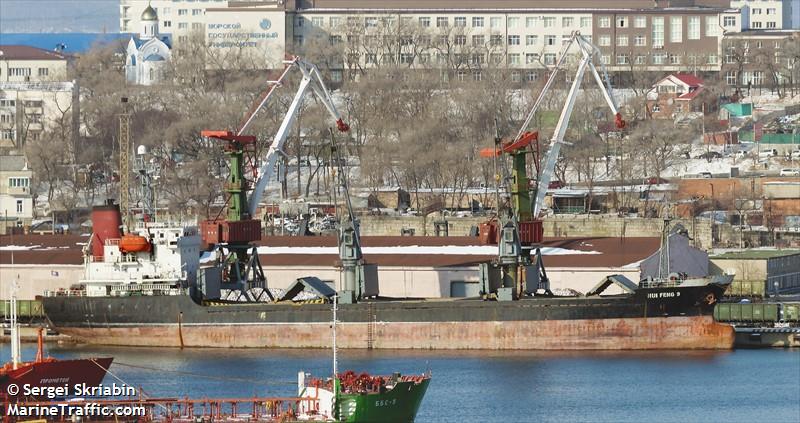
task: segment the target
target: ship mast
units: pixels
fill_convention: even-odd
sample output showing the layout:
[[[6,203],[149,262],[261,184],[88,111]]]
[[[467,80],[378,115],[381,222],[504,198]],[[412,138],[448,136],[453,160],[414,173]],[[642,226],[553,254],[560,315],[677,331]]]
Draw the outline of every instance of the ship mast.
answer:
[[[16,279],[11,283],[10,290],[10,317],[11,319],[10,323],[11,327],[11,356],[13,369],[16,370],[20,361],[20,340],[18,324],[17,305],[17,296],[18,284]]]

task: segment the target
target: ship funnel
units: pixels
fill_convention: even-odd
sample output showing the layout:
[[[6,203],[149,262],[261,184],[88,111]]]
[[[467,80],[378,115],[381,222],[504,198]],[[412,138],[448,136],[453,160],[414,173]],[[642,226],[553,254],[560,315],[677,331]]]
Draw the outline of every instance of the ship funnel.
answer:
[[[122,225],[120,209],[118,205],[114,204],[113,200],[107,200],[106,205],[97,206],[93,207],[91,217],[93,228],[93,235],[91,239],[91,252],[94,257],[102,257],[104,254],[103,246],[107,239],[117,239],[121,238],[121,229]]]

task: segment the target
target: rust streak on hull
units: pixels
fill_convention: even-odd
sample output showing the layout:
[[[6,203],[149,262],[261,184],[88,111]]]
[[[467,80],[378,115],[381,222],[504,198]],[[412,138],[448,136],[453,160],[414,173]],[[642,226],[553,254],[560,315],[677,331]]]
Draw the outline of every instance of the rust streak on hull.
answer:
[[[380,349],[478,349],[501,350],[645,350],[668,349],[732,349],[735,337],[734,330],[731,326],[715,322],[711,316],[604,319],[486,322],[374,322],[371,346]],[[180,328],[180,337],[174,337],[177,324],[96,328],[80,327],[55,327],[60,332],[82,342],[93,344],[132,346],[205,347],[238,348],[326,348],[330,346],[330,323],[271,324],[267,323],[236,325],[226,324],[204,325],[191,325],[183,323]],[[341,323],[337,330],[337,342],[340,348],[368,348],[368,322],[358,323]]]

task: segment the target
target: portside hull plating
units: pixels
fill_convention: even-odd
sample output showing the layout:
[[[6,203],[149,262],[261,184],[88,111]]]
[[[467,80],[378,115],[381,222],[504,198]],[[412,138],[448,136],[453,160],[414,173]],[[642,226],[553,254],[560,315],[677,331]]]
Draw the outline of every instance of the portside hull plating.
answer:
[[[733,347],[734,332],[732,327],[714,322],[707,305],[697,303],[706,293],[698,288],[697,292],[683,290],[681,295],[660,295],[658,291],[645,292],[630,297],[520,300],[511,302],[461,301],[409,301],[362,303],[340,305],[337,341],[340,348],[417,349],[613,349],[728,349]],[[49,297],[43,299],[45,311],[54,329],[81,342],[97,344],[135,346],[293,348],[327,348],[330,344],[330,307],[324,304],[252,304],[213,306],[197,305],[190,298],[179,296],[121,297]]]

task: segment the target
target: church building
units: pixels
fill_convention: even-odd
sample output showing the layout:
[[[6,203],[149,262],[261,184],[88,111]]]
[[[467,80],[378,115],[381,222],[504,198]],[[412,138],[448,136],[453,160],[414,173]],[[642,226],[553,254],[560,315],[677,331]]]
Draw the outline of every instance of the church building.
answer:
[[[131,37],[126,50],[126,78],[129,83],[140,85],[152,85],[157,84],[163,80],[171,57],[171,39],[169,34],[159,34],[159,25],[157,13],[149,4],[140,17],[141,29],[139,35]]]

